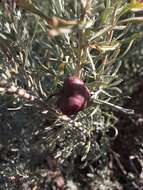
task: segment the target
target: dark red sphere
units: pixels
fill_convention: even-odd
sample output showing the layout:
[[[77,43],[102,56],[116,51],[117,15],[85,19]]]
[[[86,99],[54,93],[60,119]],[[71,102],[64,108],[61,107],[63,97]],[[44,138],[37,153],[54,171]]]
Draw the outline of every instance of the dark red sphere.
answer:
[[[76,76],[71,76],[67,78],[66,78],[63,85],[63,93],[67,96],[72,96],[70,95],[74,96],[78,94],[80,94],[86,98],[88,98],[86,99],[90,98],[90,93],[89,89],[88,89],[83,81],[84,80],[82,80]]]
[[[71,115],[75,114],[79,111],[82,110],[83,107],[85,103],[85,98],[83,96],[79,95],[66,97],[67,96],[61,95],[63,96],[60,96],[57,102],[58,107],[61,111],[63,113],[67,115]]]
[[[59,109],[60,109],[62,113],[67,115],[71,115],[75,114],[84,109],[87,105],[89,101],[90,97],[90,92],[88,88],[87,88],[85,84],[81,79],[76,76],[71,76],[67,78],[66,78],[64,82],[62,91],[61,92],[58,97],[57,105]]]

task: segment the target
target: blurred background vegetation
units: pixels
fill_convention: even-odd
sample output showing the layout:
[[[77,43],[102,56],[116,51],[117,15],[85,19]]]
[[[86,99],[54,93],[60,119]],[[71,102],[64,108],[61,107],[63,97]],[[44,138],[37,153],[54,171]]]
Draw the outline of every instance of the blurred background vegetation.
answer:
[[[16,0],[2,0],[0,3],[0,189],[5,190],[31,190],[68,189],[74,190],[79,189],[84,190],[133,189],[141,189],[143,185],[143,175],[142,171],[143,161],[143,144],[142,140],[143,134],[143,105],[142,101],[143,95],[143,32],[143,28],[142,24],[143,20],[143,4],[138,1],[112,0],[80,0],[46,0],[40,1]],[[77,75],[85,81],[92,94],[90,103],[86,109],[71,117],[61,114],[56,105],[56,97],[50,95],[61,90],[63,82],[66,76]]]

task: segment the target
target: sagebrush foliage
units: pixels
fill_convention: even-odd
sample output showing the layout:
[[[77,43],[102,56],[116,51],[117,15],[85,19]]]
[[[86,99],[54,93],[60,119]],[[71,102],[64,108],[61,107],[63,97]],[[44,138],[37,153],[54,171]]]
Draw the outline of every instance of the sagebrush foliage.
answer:
[[[122,59],[132,45],[135,39],[143,36],[142,32],[132,34],[128,37],[128,31],[131,25],[135,22],[141,22],[143,18],[135,17],[134,11],[143,7],[142,3],[128,3],[122,0],[114,1],[107,0],[103,1],[93,0],[83,0],[79,1],[65,0],[66,1],[59,0],[35,1],[35,5],[26,0],[21,4],[16,4],[16,0],[12,3],[5,1],[1,4],[0,15],[0,66],[1,80],[6,82],[0,83],[1,97],[3,104],[10,110],[25,109],[26,106],[34,108],[36,117],[41,121],[40,125],[35,126],[30,122],[30,127],[33,128],[33,138],[38,138],[37,144],[43,142],[44,146],[55,153],[55,157],[62,161],[71,156],[75,157],[80,154],[82,161],[96,159],[100,157],[106,158],[110,138],[106,132],[115,125],[116,119],[113,113],[113,109],[127,113],[132,113],[132,110],[128,110],[117,105],[117,102],[122,93],[118,86],[123,80],[119,74],[119,69],[122,63]],[[57,98],[50,98],[51,94],[57,92],[62,86],[64,78],[71,75],[78,75],[85,81],[92,94],[90,105],[85,110],[70,118],[64,116],[58,111],[55,103]],[[25,89],[27,93],[31,94],[36,100],[32,101],[19,94],[18,90],[13,91],[10,87],[11,85]],[[7,92],[15,93],[8,96]],[[29,122],[28,117],[27,126]]]

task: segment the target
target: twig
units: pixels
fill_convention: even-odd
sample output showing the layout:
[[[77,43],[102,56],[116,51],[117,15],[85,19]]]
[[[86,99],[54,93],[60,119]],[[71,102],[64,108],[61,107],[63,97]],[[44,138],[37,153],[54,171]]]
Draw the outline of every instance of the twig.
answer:
[[[15,86],[10,84],[7,82],[3,80],[3,81],[0,82],[0,91],[1,91],[5,92],[3,91],[9,92],[9,93],[18,95],[20,97],[33,102],[34,101],[39,97],[37,97],[28,93],[25,89],[21,88]]]

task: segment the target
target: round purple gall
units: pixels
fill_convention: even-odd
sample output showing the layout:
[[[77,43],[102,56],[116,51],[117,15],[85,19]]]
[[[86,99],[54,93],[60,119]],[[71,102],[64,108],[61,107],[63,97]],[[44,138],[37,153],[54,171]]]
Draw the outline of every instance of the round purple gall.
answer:
[[[91,95],[89,90],[85,84],[81,79],[76,76],[71,76],[67,78],[66,78],[64,82],[62,91],[59,94],[57,102],[57,105],[61,112],[66,115],[73,115],[77,113],[87,107],[89,100]]]

